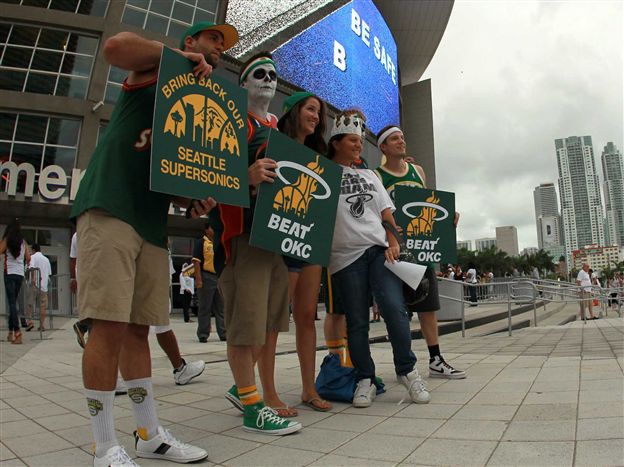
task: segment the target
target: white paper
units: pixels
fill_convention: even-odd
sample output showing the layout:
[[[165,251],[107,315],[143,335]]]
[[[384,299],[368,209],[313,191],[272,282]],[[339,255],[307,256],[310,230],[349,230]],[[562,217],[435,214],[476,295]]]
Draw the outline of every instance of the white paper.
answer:
[[[389,263],[387,260],[384,265],[415,291],[423,278],[427,268],[426,266],[421,265],[408,262],[404,262],[398,261],[394,263]]]

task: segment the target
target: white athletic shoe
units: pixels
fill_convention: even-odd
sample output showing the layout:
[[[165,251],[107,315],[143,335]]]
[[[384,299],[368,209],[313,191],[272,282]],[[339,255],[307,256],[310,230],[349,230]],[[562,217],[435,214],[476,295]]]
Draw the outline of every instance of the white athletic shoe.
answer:
[[[101,457],[94,456],[93,467],[139,467],[126,452],[122,446],[117,445],[108,449],[105,455]]]
[[[370,378],[365,378],[358,381],[357,386],[354,393],[352,405],[357,408],[363,408],[370,407],[372,403],[376,396],[376,391],[377,389]]]
[[[433,378],[461,379],[467,378],[465,371],[454,368],[443,359],[442,356],[435,356],[429,365],[429,376]]]
[[[414,403],[430,403],[431,397],[424,382],[419,374],[416,368],[413,371],[404,376],[397,375],[397,380],[406,387],[408,395]],[[399,402],[401,403],[406,399],[404,398]]]
[[[138,457],[158,459],[163,459],[179,463],[187,463],[194,462],[205,459],[209,454],[203,449],[181,442],[172,436],[169,431],[160,426],[158,428],[158,434],[151,439],[146,441],[141,439],[136,431],[134,432],[136,453]]]
[[[200,360],[193,362],[188,363],[183,359],[184,364],[181,370],[173,370],[175,385],[184,385],[188,384],[191,380],[200,375],[201,375],[204,370],[205,366],[205,361]]]

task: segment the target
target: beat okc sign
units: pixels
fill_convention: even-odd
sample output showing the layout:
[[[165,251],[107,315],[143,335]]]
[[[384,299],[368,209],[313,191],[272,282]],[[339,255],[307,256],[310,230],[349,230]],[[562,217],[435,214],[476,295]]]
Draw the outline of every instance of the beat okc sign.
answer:
[[[423,263],[456,263],[457,259],[456,238],[456,229],[454,225],[455,207],[455,194],[449,192],[405,186],[397,186],[394,192],[396,210],[394,214],[397,223],[403,230],[406,245],[418,262]]]
[[[250,244],[262,248],[314,264],[327,265],[329,260],[342,173],[342,169],[332,161],[286,136],[276,131],[271,131],[269,136],[266,157],[275,160],[278,165],[274,183],[262,183],[259,188],[250,237]]]

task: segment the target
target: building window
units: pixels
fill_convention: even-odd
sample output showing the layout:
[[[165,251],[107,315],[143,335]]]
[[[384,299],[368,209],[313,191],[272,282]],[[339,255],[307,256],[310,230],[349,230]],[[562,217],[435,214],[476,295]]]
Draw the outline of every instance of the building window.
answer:
[[[98,46],[98,38],[79,34],[69,31],[4,23],[0,23],[0,89],[71,97],[85,99],[95,54]]]
[[[75,13],[103,17],[106,15],[107,9],[109,4],[109,0],[0,0],[0,3],[18,4],[20,5],[38,7]]]
[[[114,105],[119,97],[122,90],[122,84],[128,74],[128,72],[119,68],[110,65],[105,92],[104,101],[105,103]]]
[[[11,161],[18,165],[25,162],[34,166],[35,172],[39,173],[43,167],[51,165],[58,165],[63,168],[67,175],[70,175],[75,165],[81,122],[80,120],[28,114],[10,113],[2,112],[0,116],[0,162]],[[7,191],[7,175],[3,172],[0,184],[0,191]],[[21,172],[17,187],[18,191],[24,191],[25,174]]]
[[[190,25],[200,21],[215,21],[219,0],[127,0],[122,19],[123,23],[132,25],[168,36],[176,38],[180,38],[183,33]]]

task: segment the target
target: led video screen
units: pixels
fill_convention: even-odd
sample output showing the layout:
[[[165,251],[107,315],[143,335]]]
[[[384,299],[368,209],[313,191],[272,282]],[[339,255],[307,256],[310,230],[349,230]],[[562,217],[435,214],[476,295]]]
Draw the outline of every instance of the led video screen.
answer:
[[[368,127],[374,134],[388,124],[400,124],[399,109],[399,83],[396,44],[390,31],[383,18],[371,0],[353,0],[282,45],[273,52],[280,77],[306,90],[314,93],[339,109],[355,107],[360,109],[366,114]]]

